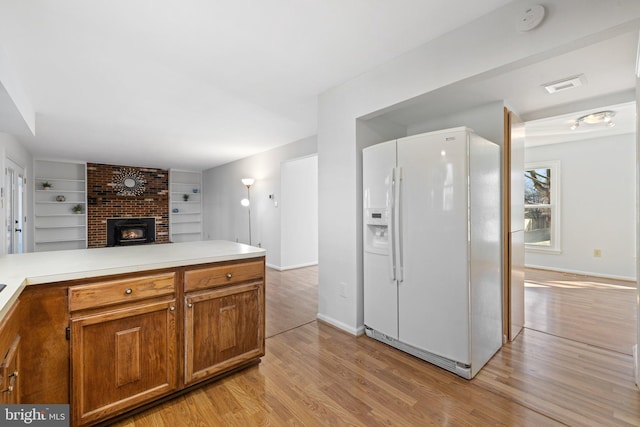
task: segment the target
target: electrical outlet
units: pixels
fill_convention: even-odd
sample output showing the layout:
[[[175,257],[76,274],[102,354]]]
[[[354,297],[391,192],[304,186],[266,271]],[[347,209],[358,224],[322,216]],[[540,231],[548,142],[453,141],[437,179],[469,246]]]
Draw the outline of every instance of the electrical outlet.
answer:
[[[593,256],[596,257],[602,257],[602,253],[601,249],[594,249],[593,252]]]
[[[342,282],[340,284],[340,296],[343,298],[347,298],[347,287],[346,283]]]

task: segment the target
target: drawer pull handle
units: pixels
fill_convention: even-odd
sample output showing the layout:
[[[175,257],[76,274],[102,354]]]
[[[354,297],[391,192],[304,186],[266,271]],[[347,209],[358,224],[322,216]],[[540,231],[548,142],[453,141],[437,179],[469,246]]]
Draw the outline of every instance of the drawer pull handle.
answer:
[[[226,276],[229,280],[230,279],[232,278],[232,274],[231,273],[227,273]]]
[[[175,306],[172,306],[168,309],[171,311],[175,311]]]
[[[132,294],[133,290],[131,288],[127,288],[125,291],[125,294],[130,295],[128,294]]]

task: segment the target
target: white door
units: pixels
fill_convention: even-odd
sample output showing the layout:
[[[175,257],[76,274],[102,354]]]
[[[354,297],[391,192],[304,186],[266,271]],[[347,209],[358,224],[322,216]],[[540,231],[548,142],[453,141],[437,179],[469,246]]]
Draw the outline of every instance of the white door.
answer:
[[[11,254],[24,252],[24,221],[25,217],[24,202],[24,168],[7,158],[7,166],[5,172],[5,181],[7,184],[7,200],[5,217],[6,221],[5,227],[6,233],[6,253]]]
[[[364,301],[364,322],[366,326],[393,338],[398,339],[398,310],[397,287],[393,271],[393,259],[392,255],[390,213],[392,201],[392,173],[396,165],[396,141],[381,143],[363,150],[363,229]]]
[[[467,260],[468,249],[467,206],[467,166],[466,162],[467,140],[466,131],[440,132],[398,139],[398,166],[401,170],[401,227],[403,280],[399,285],[399,338],[402,342],[457,361],[469,363],[469,304]]]

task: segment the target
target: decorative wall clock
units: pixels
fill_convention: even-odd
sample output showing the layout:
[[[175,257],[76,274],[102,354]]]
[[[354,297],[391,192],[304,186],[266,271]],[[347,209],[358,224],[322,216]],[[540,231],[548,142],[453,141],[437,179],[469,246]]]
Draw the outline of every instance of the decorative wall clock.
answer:
[[[129,168],[122,168],[119,174],[114,175],[112,182],[117,195],[124,196],[138,196],[144,193],[146,181],[143,175],[137,170]]]

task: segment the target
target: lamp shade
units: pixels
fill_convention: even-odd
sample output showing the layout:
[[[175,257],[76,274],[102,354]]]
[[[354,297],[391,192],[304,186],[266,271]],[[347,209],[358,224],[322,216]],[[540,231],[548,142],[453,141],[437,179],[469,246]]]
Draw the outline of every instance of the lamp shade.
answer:
[[[244,178],[243,177],[242,182],[245,186],[250,187],[255,181],[255,179],[253,178]]]

